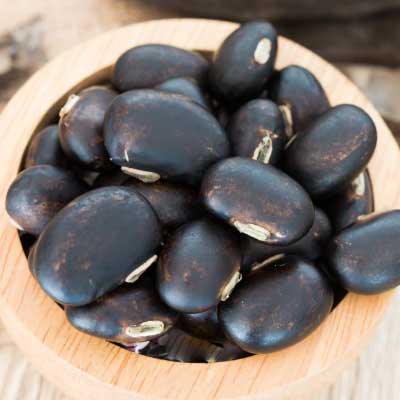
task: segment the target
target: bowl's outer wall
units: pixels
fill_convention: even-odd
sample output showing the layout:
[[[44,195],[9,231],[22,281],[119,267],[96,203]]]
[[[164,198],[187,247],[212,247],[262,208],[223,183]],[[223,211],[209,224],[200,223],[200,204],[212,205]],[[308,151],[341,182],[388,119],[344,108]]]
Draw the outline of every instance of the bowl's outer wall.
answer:
[[[386,308],[392,293],[373,296],[347,295],[318,330],[302,342],[286,350],[269,355],[259,355],[236,361],[213,364],[182,364],[158,360],[130,353],[106,342],[80,333],[68,325],[62,310],[45,295],[30,275],[16,230],[9,224],[5,209],[5,196],[9,185],[15,176],[26,144],[31,135],[51,119],[69,94],[83,87],[107,78],[116,59],[125,50],[136,45],[148,43],[165,43],[189,49],[214,50],[237,25],[232,23],[208,20],[178,19],[145,22],[113,31],[72,49],[52,61],[34,75],[10,101],[0,117],[0,138],[3,150],[0,154],[0,184],[1,191],[0,214],[0,303],[1,317],[11,336],[44,375],[72,396],[88,399],[201,399],[275,399],[287,395],[299,395],[331,380],[351,358],[357,354],[370,335]],[[376,122],[379,137],[377,148],[369,167],[374,188],[376,211],[400,207],[400,183],[397,174],[400,164],[400,152],[390,132],[377,112],[352,83],[332,66],[308,50],[284,38],[279,38],[278,68],[291,64],[299,64],[308,68],[317,75],[326,91],[332,104],[353,103],[365,109]]]

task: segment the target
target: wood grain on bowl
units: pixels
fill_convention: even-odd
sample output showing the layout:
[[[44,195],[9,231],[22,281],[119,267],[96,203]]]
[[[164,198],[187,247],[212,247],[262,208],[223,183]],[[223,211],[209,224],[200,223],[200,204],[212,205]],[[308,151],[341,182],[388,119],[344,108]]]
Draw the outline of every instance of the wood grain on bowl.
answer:
[[[45,295],[30,275],[17,232],[8,222],[4,205],[6,191],[17,172],[24,149],[31,135],[39,130],[56,115],[56,111],[73,91],[108,78],[113,63],[121,53],[132,46],[148,43],[164,43],[189,49],[214,50],[238,25],[226,22],[184,19],[145,22],[113,31],[72,49],[58,57],[34,75],[11,100],[0,118],[0,138],[3,148],[0,157],[0,244],[0,309],[1,317],[11,336],[43,374],[72,396],[91,400],[108,399],[118,400],[137,399],[275,399],[294,394],[299,395],[332,380],[348,361],[358,353],[374,329],[388,305],[392,292],[373,296],[348,295],[313,334],[295,346],[273,354],[253,356],[242,360],[212,364],[184,364],[162,361],[130,353],[108,343],[81,333],[69,326],[62,310]],[[362,107],[373,119],[378,129],[378,146],[369,166],[373,184],[377,211],[400,207],[400,184],[397,177],[400,163],[400,153],[390,132],[377,112],[353,84],[332,66],[308,50],[293,42],[281,37],[279,41],[278,68],[294,63],[307,67],[319,78],[332,104],[351,103]]]

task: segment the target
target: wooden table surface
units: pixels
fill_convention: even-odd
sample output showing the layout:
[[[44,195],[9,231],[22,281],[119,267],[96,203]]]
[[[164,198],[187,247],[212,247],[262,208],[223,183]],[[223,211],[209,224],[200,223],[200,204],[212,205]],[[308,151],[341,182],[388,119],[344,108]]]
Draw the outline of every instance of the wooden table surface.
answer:
[[[63,2],[56,0],[0,0],[0,108],[37,66],[75,44],[90,38],[100,33],[122,25],[142,20],[173,16],[161,12],[137,0],[70,0]],[[398,400],[400,391],[400,320],[399,316],[400,292],[398,292],[385,318],[365,352],[344,372],[336,383],[319,393],[310,393],[305,400]],[[4,327],[0,326],[0,400],[69,400],[68,395],[61,393],[37,373],[7,336]],[[351,69],[350,73],[360,86],[365,86],[373,101],[384,112],[393,109],[393,104],[400,104],[400,98],[387,98],[374,86],[368,85],[368,69]],[[396,78],[390,85],[395,97],[400,91],[400,73],[396,71]],[[15,49],[22,54],[15,58]]]

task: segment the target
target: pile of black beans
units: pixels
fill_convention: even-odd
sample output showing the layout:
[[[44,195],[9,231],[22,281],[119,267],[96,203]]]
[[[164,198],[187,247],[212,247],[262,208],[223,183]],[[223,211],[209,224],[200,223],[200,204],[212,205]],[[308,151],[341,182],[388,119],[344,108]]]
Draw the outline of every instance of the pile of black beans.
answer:
[[[350,104],[332,105],[314,73],[294,64],[276,71],[277,33],[269,22],[248,22],[227,37],[211,61],[201,54],[165,45],[151,44],[132,48],[120,56],[115,65],[110,83],[89,87],[69,97],[60,112],[58,124],[48,126],[32,137],[24,156],[23,167],[8,191],[6,206],[13,223],[18,227],[29,259],[29,269],[41,288],[64,309],[68,320],[75,328],[140,353],[171,360],[212,362],[279,350],[299,342],[316,329],[346,293],[376,294],[400,285],[400,211],[393,211],[365,216],[373,211],[373,193],[367,167],[378,141],[374,122],[361,108]],[[183,354],[173,354],[171,343],[183,339],[191,343]],[[207,353],[199,349],[206,344]]]

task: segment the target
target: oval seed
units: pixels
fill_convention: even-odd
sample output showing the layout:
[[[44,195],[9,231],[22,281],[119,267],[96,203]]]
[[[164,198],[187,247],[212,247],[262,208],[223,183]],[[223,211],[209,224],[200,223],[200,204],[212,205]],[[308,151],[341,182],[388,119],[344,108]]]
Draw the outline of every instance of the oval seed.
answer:
[[[199,313],[216,306],[222,298],[227,298],[240,277],[239,271],[240,265],[240,253],[237,247],[237,238],[230,229],[211,220],[202,219],[187,224],[178,229],[168,240],[162,252],[157,272],[158,291],[163,301],[172,308],[178,311],[186,313]]]
[[[40,234],[46,226],[61,209],[68,203],[76,197],[88,190],[88,187],[81,181],[69,172],[58,167],[47,165],[38,165],[24,170],[15,178],[8,191],[6,201],[6,209],[11,219],[11,222],[19,229],[36,236]]]
[[[116,63],[113,73],[112,80],[113,84],[118,90],[122,92],[134,89],[151,88],[171,78],[184,77],[194,78],[200,82],[204,80],[208,70],[208,63],[206,59],[199,54],[175,47],[166,45],[154,44],[133,47],[120,56]]]
[[[161,242],[160,226],[156,214],[145,198],[132,189],[112,186],[93,190],[69,203],[53,220],[42,233],[35,247],[34,255],[30,261],[30,266],[40,285],[47,294],[59,303],[76,306],[90,303],[121,284],[129,277],[130,282],[135,281],[144,271],[143,265],[150,267],[150,261],[155,261],[157,252]]]
[[[76,328],[88,334],[126,345],[138,342],[145,342],[159,337],[167,332],[175,323],[177,319],[177,313],[166,306],[161,302],[156,292],[150,287],[138,282],[133,285],[125,285],[110,293],[95,302],[85,306],[77,307],[66,307],[66,315],[70,323]]]
[[[280,159],[283,153],[285,141],[285,136],[283,119],[279,109],[274,103],[268,100],[261,99],[257,99],[249,102],[242,106],[233,116],[229,124],[228,131],[229,138],[232,146],[232,151],[235,156],[248,157],[264,163],[276,164]]]
[[[400,247],[397,242],[400,232],[400,210],[395,210],[366,217],[339,233],[329,244],[326,257],[330,272],[334,275],[340,284],[348,291],[365,294],[376,294],[394,288],[400,284]]]
[[[112,101],[116,95],[114,91],[105,87],[100,87],[94,86],[84,90],[77,95],[71,95],[66,104],[60,111],[59,134],[59,138],[63,149],[68,156],[86,168],[97,170],[110,168],[109,156],[104,146],[103,131],[103,123],[105,113]]]
[[[218,160],[227,156],[229,151],[229,144],[225,133],[214,117],[202,107],[177,95],[151,90],[137,90],[124,93],[114,100],[105,118],[105,143],[108,151],[114,163],[121,166],[123,171],[132,175],[145,182],[153,182],[161,178],[192,184],[199,181],[206,168]]]
[[[302,340],[318,327],[330,312],[333,302],[333,292],[322,272],[310,261],[296,256],[285,256],[276,260],[272,260],[270,264],[249,274],[235,290],[228,301],[220,305],[218,314],[220,322],[227,336],[245,351],[252,353],[268,353],[285,348]]]
[[[204,177],[201,188],[201,196],[203,202],[209,211],[230,224],[242,233],[269,244],[284,245],[289,244],[299,239],[310,229],[314,219],[314,212],[313,205],[309,197],[299,184],[277,169],[272,166],[260,163],[250,159],[235,157],[223,160],[212,167]]]
[[[285,169],[290,175],[304,186],[311,196],[318,197],[329,197],[344,189],[365,167],[371,158],[376,146],[377,136],[375,125],[371,118],[357,106],[343,104],[332,108],[318,119],[307,129],[295,138],[285,152]]]

